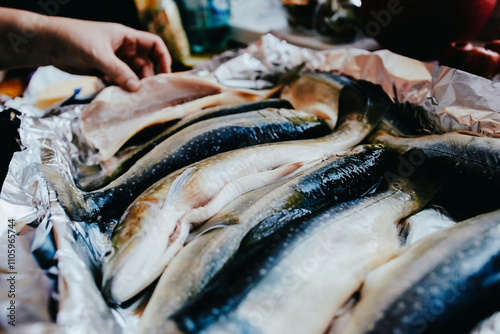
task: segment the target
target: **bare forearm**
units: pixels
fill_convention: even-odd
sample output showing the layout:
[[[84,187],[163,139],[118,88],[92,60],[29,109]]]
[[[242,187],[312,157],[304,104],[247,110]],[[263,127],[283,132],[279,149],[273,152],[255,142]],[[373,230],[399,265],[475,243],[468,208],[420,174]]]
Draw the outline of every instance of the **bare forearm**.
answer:
[[[137,90],[139,86],[139,79],[154,74],[154,65],[158,65],[160,72],[169,72],[171,59],[167,49],[161,38],[149,33],[132,29],[116,23],[100,22],[95,22],[59,17],[51,17],[20,10],[10,9],[0,7],[0,69],[53,65],[69,73],[98,75],[108,81],[113,82],[129,90]]]
[[[49,17],[31,12],[21,10],[6,8],[0,8],[0,69],[5,69],[25,67],[34,67],[43,65],[47,65],[51,62],[49,58],[50,48],[46,40],[47,37],[45,31]]]

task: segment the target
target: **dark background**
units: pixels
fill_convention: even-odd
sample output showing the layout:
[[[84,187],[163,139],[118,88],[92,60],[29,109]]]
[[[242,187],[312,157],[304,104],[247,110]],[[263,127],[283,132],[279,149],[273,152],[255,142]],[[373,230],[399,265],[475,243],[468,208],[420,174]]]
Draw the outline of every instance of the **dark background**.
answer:
[[[28,10],[39,13],[52,16],[58,16],[98,21],[107,21],[121,23],[137,29],[141,28],[139,21],[135,4],[133,0],[0,0],[0,7],[7,7]]]

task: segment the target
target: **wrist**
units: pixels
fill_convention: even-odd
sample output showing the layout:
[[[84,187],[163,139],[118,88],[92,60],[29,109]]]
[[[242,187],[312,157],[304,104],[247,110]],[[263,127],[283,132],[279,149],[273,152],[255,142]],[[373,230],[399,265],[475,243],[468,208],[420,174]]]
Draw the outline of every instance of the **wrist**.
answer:
[[[21,10],[1,8],[0,15],[0,34],[3,35],[0,44],[0,66],[5,69],[45,65],[48,60],[44,56],[40,49],[44,47],[43,36],[44,31],[47,24],[48,17],[43,15]]]

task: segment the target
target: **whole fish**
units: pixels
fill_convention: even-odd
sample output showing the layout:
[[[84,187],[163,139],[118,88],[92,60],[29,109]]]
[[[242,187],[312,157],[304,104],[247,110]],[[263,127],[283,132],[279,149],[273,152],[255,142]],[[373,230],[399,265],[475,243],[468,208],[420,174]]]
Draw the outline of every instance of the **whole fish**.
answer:
[[[237,250],[243,237],[255,226],[262,227],[252,232],[253,240],[258,240],[276,231],[288,222],[315,212],[325,207],[361,196],[377,184],[386,168],[386,164],[393,156],[391,152],[381,146],[372,145],[370,146],[360,146],[346,153],[326,160],[301,172],[292,178],[249,192],[233,201],[221,210],[205,224],[198,229],[204,232],[187,244],[172,260],[166,268],[156,286],[155,290],[141,319],[138,332],[143,333],[155,332],[162,328],[170,315],[196,294],[218,272]]]
[[[297,220],[275,233],[250,247],[240,250],[232,261],[208,284],[206,288],[172,316],[164,328],[166,333],[324,333],[335,313],[360,286],[369,271],[393,258],[397,254],[400,244],[397,227],[399,220],[419,210],[426,205],[439,185],[438,171],[423,168],[411,176],[391,183],[387,190],[340,204],[313,216]]]
[[[128,92],[117,86],[111,86],[103,89],[89,105],[82,111],[81,124],[82,133],[88,143],[98,150],[98,158],[103,161],[111,158],[129,138],[148,126],[182,118],[198,110],[219,105],[229,105],[264,99],[276,92],[279,88],[263,91],[255,91],[243,89],[229,88],[199,76],[182,73],[166,73],[145,78],[140,81],[140,88],[134,92]]]
[[[196,123],[165,140],[134,164],[128,171],[105,187],[96,191],[83,193],[78,191],[59,179],[51,179],[57,192],[59,200],[71,218],[78,221],[95,219],[99,216],[116,218],[120,216],[130,203],[152,184],[175,170],[210,156],[235,149],[258,144],[296,139],[312,138],[327,134],[330,130],[324,122],[309,114],[299,111],[283,109],[266,109],[242,114],[225,116]]]
[[[271,99],[262,101],[252,102],[234,106],[219,106],[200,110],[183,118],[173,125],[168,127],[153,138],[144,143],[131,146],[119,151],[115,156],[96,165],[77,165],[77,170],[78,176],[76,181],[80,189],[90,191],[101,188],[119,176],[129,168],[139,159],[167,138],[173,135],[187,127],[198,122],[212,118],[258,110],[269,108],[278,108],[293,109],[293,107],[288,101],[280,99]]]
[[[415,138],[400,138],[391,136],[384,132],[377,132],[373,137],[372,142],[384,144],[400,153],[417,148],[427,156],[432,157],[441,157],[449,160],[455,166],[446,177],[447,181],[435,198],[432,202],[444,207],[450,213],[454,219],[461,220],[469,218],[481,213],[495,210],[498,206],[498,194],[500,190],[500,140],[496,138],[491,138],[470,133],[457,132],[447,133],[440,135],[431,135]],[[417,154],[413,159],[409,159],[408,164],[420,164],[419,158]],[[408,169],[414,168],[407,165]]]
[[[360,301],[355,307],[347,325],[342,333],[348,334],[360,333],[469,333],[477,323],[492,314],[500,308],[500,232],[500,211],[495,211],[490,213],[478,216],[427,236],[409,247],[398,257],[370,273],[361,291]]]
[[[167,177],[153,185],[131,205],[118,224],[118,232],[113,235],[109,255],[104,258],[103,269],[104,273],[103,284],[110,299],[120,303],[132,297],[143,289],[159,276],[172,257],[182,246],[191,230],[210,218],[228,203],[244,193],[276,181],[294,172],[304,164],[322,160],[346,150],[356,145],[366,137],[377,124],[381,116],[390,105],[387,96],[379,90],[370,93],[353,82],[349,85],[342,88],[350,98],[356,100],[350,105],[345,102],[338,128],[334,132],[322,138],[260,145],[223,153],[188,166],[180,176],[175,179]],[[163,185],[173,182],[171,186]]]

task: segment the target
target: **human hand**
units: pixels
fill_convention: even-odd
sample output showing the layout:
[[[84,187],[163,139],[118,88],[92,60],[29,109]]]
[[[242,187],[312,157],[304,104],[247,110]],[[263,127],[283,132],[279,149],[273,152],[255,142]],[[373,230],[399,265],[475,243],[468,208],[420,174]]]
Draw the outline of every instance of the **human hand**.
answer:
[[[167,49],[161,38],[153,34],[129,28],[119,24],[78,20],[65,18],[51,17],[46,20],[40,36],[45,45],[46,51],[41,53],[47,55],[46,62],[68,72],[79,74],[98,75],[106,81],[115,83],[127,90],[134,91],[139,88],[139,78],[150,76],[154,74],[154,68],[157,64],[159,72],[170,72],[171,59]]]

